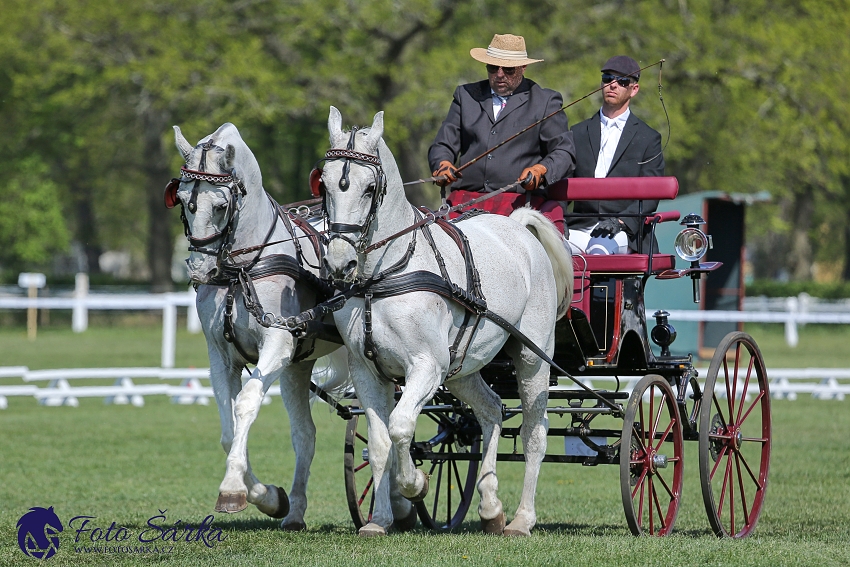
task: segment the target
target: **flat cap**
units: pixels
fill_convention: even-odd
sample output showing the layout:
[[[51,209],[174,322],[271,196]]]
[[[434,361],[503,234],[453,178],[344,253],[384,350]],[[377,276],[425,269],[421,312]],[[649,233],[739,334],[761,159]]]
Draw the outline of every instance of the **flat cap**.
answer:
[[[638,80],[640,76],[640,68],[637,62],[629,56],[619,55],[610,58],[603,66],[601,70],[603,72],[613,72],[622,76],[629,76]]]

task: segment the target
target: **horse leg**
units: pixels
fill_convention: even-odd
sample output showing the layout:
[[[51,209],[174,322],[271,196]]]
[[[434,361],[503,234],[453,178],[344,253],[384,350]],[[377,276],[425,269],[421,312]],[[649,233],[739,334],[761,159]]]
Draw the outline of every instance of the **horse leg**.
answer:
[[[507,351],[512,356],[517,373],[520,399],[522,404],[523,422],[520,430],[526,464],[522,495],[515,517],[505,529],[504,535],[528,536],[536,523],[535,500],[536,488],[540,469],[547,446],[548,421],[546,414],[548,395],[549,366],[527,348],[522,348],[518,343]]]
[[[226,364],[215,350],[210,347],[210,379],[219,412],[221,431],[220,443],[226,455],[230,454],[232,446],[235,426],[234,427],[235,418],[233,412],[235,400],[241,387],[241,370],[234,364]],[[215,511],[224,511],[220,495],[215,507]]]
[[[216,511],[234,513],[245,509],[249,500],[269,516],[282,518],[289,512],[289,504],[285,492],[277,486],[263,484],[253,475],[248,461],[247,442],[249,431],[258,414],[265,394],[272,383],[279,377],[284,358],[288,359],[293,347],[293,338],[287,331],[270,332],[266,335],[257,365],[237,396],[234,409],[235,425],[232,446],[227,458],[225,476],[220,486]]]
[[[295,454],[295,469],[289,497],[290,509],[280,526],[286,531],[298,531],[307,529],[303,518],[307,507],[307,497],[306,493],[310,469],[315,452],[316,429],[312,417],[309,398],[309,390],[313,361],[290,365],[289,372],[282,373],[280,381],[280,390],[289,418],[292,444]]]
[[[394,402],[394,386],[374,376],[369,369],[352,360],[350,364],[350,371],[358,400],[364,410],[367,426],[369,462],[373,478],[373,490],[375,505],[369,523],[359,529],[359,535],[365,537],[386,535],[393,522],[390,489],[390,473],[396,458],[387,427],[390,411]]]
[[[418,360],[406,377],[406,385],[400,400],[390,415],[389,424],[389,433],[398,458],[398,468],[397,475],[399,490],[402,496],[414,502],[424,499],[429,489],[429,478],[424,472],[416,468],[410,456],[410,446],[414,437],[416,422],[423,407],[434,395],[441,381],[437,369],[436,361],[431,362]]]
[[[472,408],[482,430],[483,438],[483,449],[481,465],[478,473],[477,486],[480,498],[478,512],[481,519],[482,529],[485,533],[501,534],[505,527],[506,519],[502,504],[497,495],[498,487],[498,479],[496,475],[496,463],[498,448],[498,442],[502,426],[501,399],[483,380],[479,372],[447,381],[446,385],[457,398]]]

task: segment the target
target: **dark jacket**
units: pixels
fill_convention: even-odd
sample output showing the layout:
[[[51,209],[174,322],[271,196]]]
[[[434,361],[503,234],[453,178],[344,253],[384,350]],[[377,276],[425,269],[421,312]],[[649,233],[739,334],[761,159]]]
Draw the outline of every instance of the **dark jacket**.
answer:
[[[660,134],[638,118],[632,111],[622,133],[606,177],[630,177],[663,176],[665,167]],[[576,151],[576,162],[575,177],[594,177],[601,138],[600,115],[598,111],[590,118],[576,125],[572,129]],[[580,213],[638,213],[638,201],[622,200],[618,201],[575,201],[573,212]],[[629,229],[629,247],[637,252],[637,237],[640,219],[633,217],[620,217]],[[568,218],[567,227],[584,228],[592,226],[601,219],[593,217]],[[647,231],[643,239],[642,253],[648,253],[651,245],[654,252],[658,250],[657,243],[650,240],[650,235]],[[642,213],[648,213],[656,210],[659,201],[643,201]]]
[[[561,95],[553,90],[542,88],[525,77],[498,116],[498,120],[494,119],[492,94],[487,80],[459,86],[456,90],[447,116],[442,124],[428,153],[429,164],[432,171],[437,169],[441,161],[445,160],[459,166],[464,164],[536,122],[553,113],[552,117],[517,137],[462,171],[462,177],[450,186],[451,191],[459,189],[470,191],[495,190],[515,182],[525,168],[540,163],[546,167],[545,182],[551,183],[567,176],[574,170],[575,153],[566,115],[558,111],[563,105]]]

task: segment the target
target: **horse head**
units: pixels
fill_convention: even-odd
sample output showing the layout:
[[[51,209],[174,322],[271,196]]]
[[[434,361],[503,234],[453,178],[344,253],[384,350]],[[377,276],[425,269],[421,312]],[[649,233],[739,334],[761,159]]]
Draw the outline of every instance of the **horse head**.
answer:
[[[355,127],[345,133],[342,128],[342,115],[333,105],[330,109],[328,124],[331,149],[325,155],[326,162],[321,179],[324,188],[325,206],[329,230],[329,243],[323,262],[328,273],[334,280],[350,282],[359,277],[364,259],[364,251],[378,224],[379,210],[386,194],[388,180],[401,183],[394,160],[382,138],[383,130],[383,112],[378,112],[374,117],[372,127],[360,129]]]
[[[191,282],[203,284],[209,282],[219,273],[234,241],[238,222],[238,214],[250,201],[256,187],[262,188],[262,179],[257,161],[234,125],[226,123],[194,146],[187,141],[178,126],[174,126],[176,146],[187,164],[181,168],[181,178],[173,180],[166,189],[166,206],[172,207],[181,204],[181,217],[186,235],[190,243],[187,263]]]

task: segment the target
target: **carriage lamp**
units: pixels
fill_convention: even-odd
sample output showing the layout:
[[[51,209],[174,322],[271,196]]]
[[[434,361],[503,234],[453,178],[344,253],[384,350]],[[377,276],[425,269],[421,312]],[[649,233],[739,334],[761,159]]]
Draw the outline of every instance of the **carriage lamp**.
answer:
[[[704,257],[710,245],[709,237],[698,227],[707,223],[697,214],[692,213],[685,216],[680,222],[681,225],[686,226],[676,237],[674,244],[677,255],[683,259],[692,263],[692,267]]]
[[[678,256],[691,263],[691,268],[696,269],[700,266],[699,262],[712,246],[711,239],[699,228],[706,223],[702,217],[691,212],[681,220],[680,225],[686,226],[677,236],[674,243],[675,250]],[[699,281],[702,274],[695,270],[692,274],[694,304],[700,302],[700,294]]]
[[[653,315],[656,319],[656,325],[651,332],[651,337],[654,343],[661,347],[661,357],[670,356],[669,345],[673,343],[677,337],[677,333],[674,327],[668,323],[669,312],[663,310],[658,310]]]

